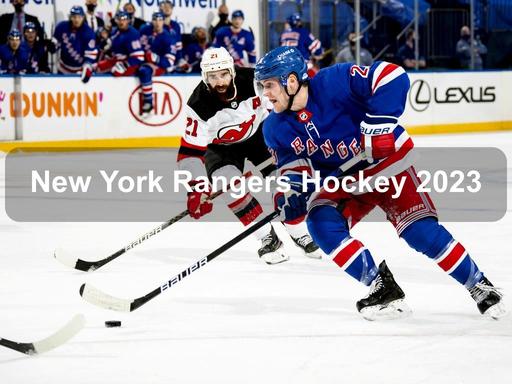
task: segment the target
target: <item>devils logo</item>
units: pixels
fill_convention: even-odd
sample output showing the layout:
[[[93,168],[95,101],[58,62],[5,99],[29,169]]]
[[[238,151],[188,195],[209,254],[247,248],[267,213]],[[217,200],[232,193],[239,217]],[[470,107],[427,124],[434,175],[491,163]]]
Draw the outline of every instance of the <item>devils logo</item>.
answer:
[[[214,144],[227,144],[244,141],[251,136],[254,128],[254,123],[256,116],[254,113],[249,120],[240,124],[226,126],[219,129],[217,133],[217,137],[213,141]]]

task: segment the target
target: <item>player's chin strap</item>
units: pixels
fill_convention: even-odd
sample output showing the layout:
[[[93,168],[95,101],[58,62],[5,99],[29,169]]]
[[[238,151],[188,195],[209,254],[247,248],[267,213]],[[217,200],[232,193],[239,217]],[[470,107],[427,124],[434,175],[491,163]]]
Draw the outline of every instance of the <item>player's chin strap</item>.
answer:
[[[301,89],[302,85],[308,80],[302,80],[304,81],[299,81],[299,86],[295,94],[291,95],[289,94],[287,86],[284,86],[286,94],[288,95],[289,99],[288,105],[286,109],[286,111],[291,111],[291,108],[293,104],[295,96],[298,94]]]
[[[228,102],[236,99],[237,95],[237,89],[236,84],[234,80],[234,79],[232,80],[234,91],[233,96],[231,98],[227,99]]]

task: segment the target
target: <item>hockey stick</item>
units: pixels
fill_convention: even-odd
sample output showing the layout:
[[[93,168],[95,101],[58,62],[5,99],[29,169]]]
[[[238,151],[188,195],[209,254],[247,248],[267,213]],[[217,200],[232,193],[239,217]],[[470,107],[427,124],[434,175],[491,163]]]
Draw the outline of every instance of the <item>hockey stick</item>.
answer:
[[[201,268],[218,256],[275,218],[279,216],[280,212],[276,210],[223,245],[203,258],[197,261],[189,267],[173,277],[162,285],[156,288],[145,295],[132,300],[119,298],[109,295],[89,284],[82,284],[79,291],[82,298],[90,303],[103,308],[121,312],[132,312],[182,280],[193,272]],[[360,154],[349,160],[339,168],[345,173],[364,159],[364,153]]]
[[[162,231],[185,217],[189,214],[188,210],[185,210],[162,224],[141,236],[139,238],[105,258],[95,261],[87,261],[73,256],[64,250],[59,248],[54,251],[54,257],[65,265],[75,269],[87,272],[91,272],[114,260],[128,251]],[[256,170],[261,171],[272,164],[274,159],[270,158],[256,166]],[[211,195],[210,200],[214,199],[223,193],[223,191],[217,191]],[[248,177],[252,175],[251,171],[244,173],[243,177]]]
[[[77,334],[85,325],[85,317],[81,314],[74,316],[67,324],[50,336],[42,340],[31,343],[25,343],[15,342],[4,338],[0,338],[0,345],[27,355],[38,355],[49,351],[65,343]]]
[[[109,295],[98,289],[88,284],[82,284],[79,291],[82,298],[90,303],[103,308],[121,312],[131,312],[145,304],[160,294],[173,286],[195,271],[203,267],[218,256],[268,223],[279,215],[279,211],[275,211],[267,216],[209,254],[196,262],[189,267],[173,277],[163,284],[145,295],[132,300],[119,298]]]

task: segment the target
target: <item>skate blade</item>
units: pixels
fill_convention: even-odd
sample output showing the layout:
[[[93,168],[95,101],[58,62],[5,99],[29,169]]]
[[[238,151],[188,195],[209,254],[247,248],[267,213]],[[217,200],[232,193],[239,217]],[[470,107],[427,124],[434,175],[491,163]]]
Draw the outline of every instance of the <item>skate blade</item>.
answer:
[[[289,256],[277,251],[273,252],[271,252],[261,256],[261,258],[265,263],[269,265],[273,265],[281,263],[289,260]]]
[[[322,251],[319,249],[313,252],[305,253],[304,253],[306,257],[313,259],[322,259]]]
[[[488,308],[483,315],[486,317],[491,318],[495,320],[498,320],[504,317],[507,313],[506,309],[503,303],[501,302],[500,302]]]
[[[411,315],[412,311],[411,310],[406,303],[404,299],[400,299],[389,303],[386,305],[378,305],[370,307],[363,308],[360,312],[364,319],[369,321],[388,320],[393,320],[405,318]]]

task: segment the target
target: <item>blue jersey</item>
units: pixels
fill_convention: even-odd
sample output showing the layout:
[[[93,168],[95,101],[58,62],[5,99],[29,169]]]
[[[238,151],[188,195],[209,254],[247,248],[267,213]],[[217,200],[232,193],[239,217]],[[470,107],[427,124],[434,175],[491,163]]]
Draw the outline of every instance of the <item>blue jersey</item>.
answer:
[[[200,64],[204,51],[208,48],[208,44],[205,49],[197,43],[193,43],[186,46],[184,50],[184,54],[183,57],[186,62],[191,66],[191,73],[200,73],[201,71]]]
[[[21,74],[26,73],[29,69],[29,48],[25,43],[21,43],[18,49],[14,52],[10,47],[8,43],[0,47],[0,74]]]
[[[71,21],[61,21],[56,27],[53,37],[53,41],[60,50],[58,68],[61,73],[76,73],[81,71],[83,64],[88,63],[93,64],[97,59],[98,52],[96,46],[96,37],[92,29],[84,22],[80,28],[76,29],[72,28]]]
[[[288,111],[280,113],[272,112],[264,122],[263,129],[265,140],[280,169],[291,169],[295,165],[302,169],[306,166],[321,172],[322,177],[335,173],[341,165],[360,154],[362,134],[386,128],[388,133],[392,132],[395,138],[395,154],[379,160],[370,165],[366,160],[359,163],[359,169],[371,169],[374,174],[386,170],[393,170],[393,174],[401,172],[410,165],[410,151],[412,147],[412,141],[405,130],[398,123],[398,118],[404,111],[409,84],[409,79],[402,67],[385,62],[377,62],[369,67],[360,67],[349,63],[339,64],[320,70],[315,77],[311,79],[308,88],[308,100],[305,108],[297,112]]]
[[[281,46],[293,46],[297,47],[305,59],[309,60],[310,56],[319,56],[323,54],[323,49],[319,40],[314,37],[306,28],[298,27],[285,29],[280,38]]]
[[[176,37],[172,35],[165,29],[159,34],[155,33],[151,24],[147,24],[140,28],[140,40],[144,51],[150,51],[159,56],[158,66],[166,70],[170,70],[175,65],[177,49],[176,42],[177,44]]]
[[[181,51],[183,48],[182,42],[181,29],[180,24],[173,20],[171,20],[169,25],[164,25],[164,26],[171,35],[174,41],[175,39],[176,43],[176,48],[178,52],[178,55],[181,55]]]
[[[252,65],[256,63],[256,56],[254,38],[252,32],[244,29],[237,33],[233,32],[232,27],[222,27],[217,31],[212,45],[215,47],[223,47],[227,49],[235,61],[235,64],[242,66],[246,66],[244,62],[244,56],[243,52],[246,51],[248,56],[248,62]]]
[[[144,61],[144,52],[142,49],[140,38],[140,33],[134,28],[130,26],[129,28],[123,31],[116,29],[111,36],[112,44],[111,50],[115,58],[119,61],[126,61],[129,66],[141,65]]]
[[[26,46],[29,50],[29,68],[27,73],[49,73],[51,72],[48,65],[48,53],[44,45],[37,41],[32,47]]]

